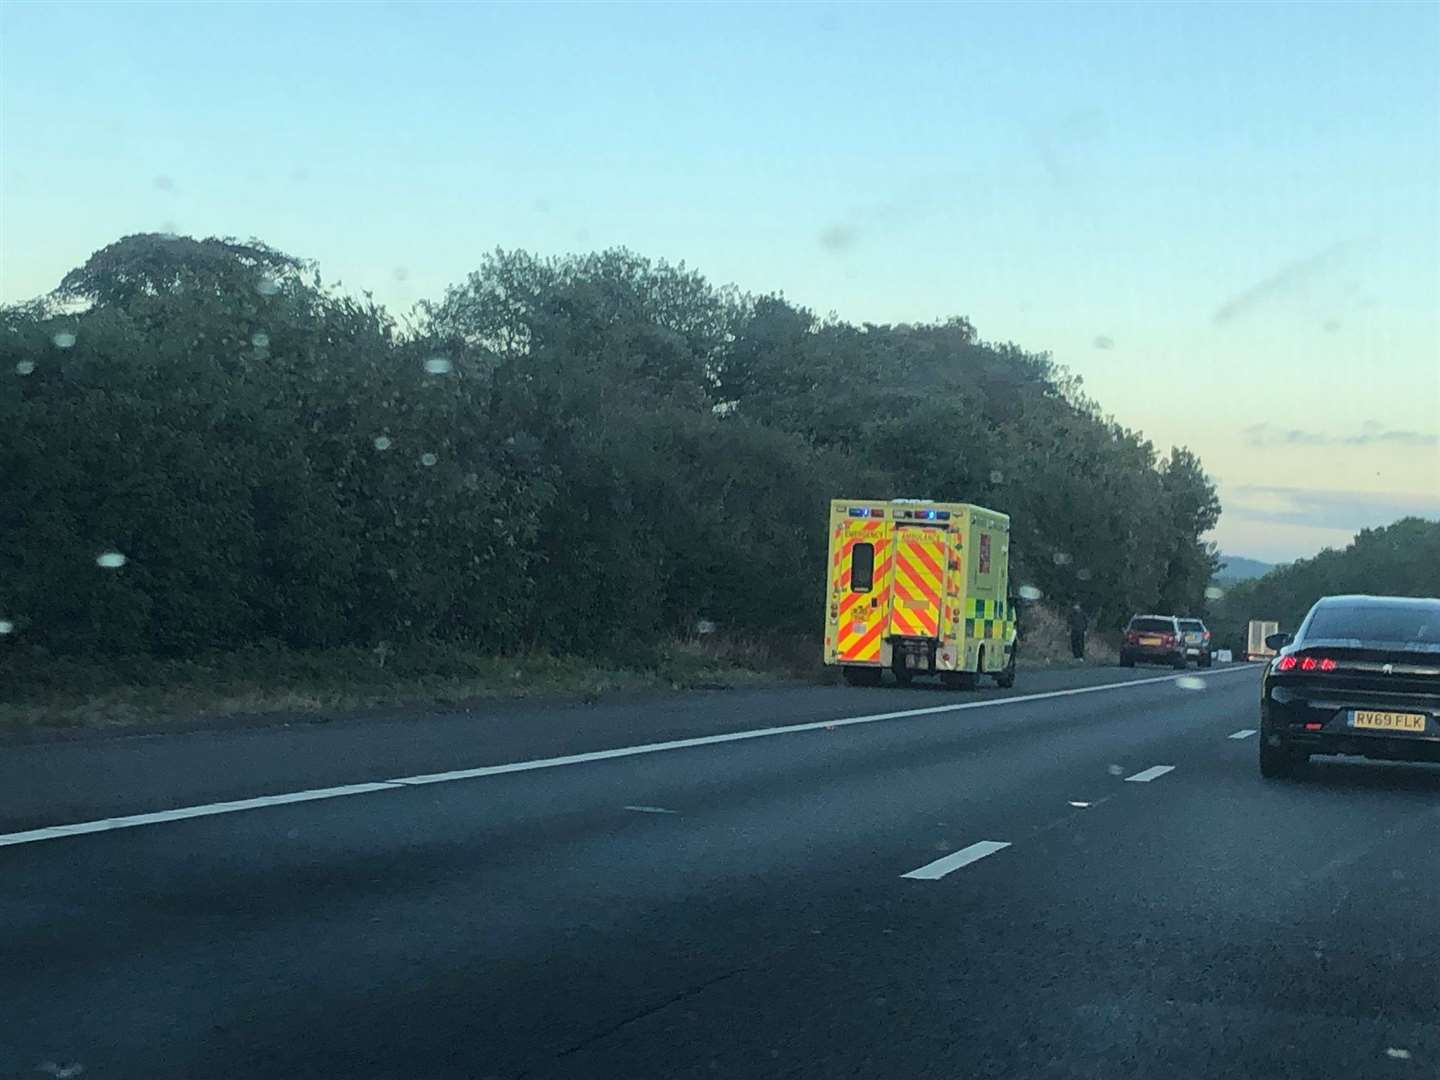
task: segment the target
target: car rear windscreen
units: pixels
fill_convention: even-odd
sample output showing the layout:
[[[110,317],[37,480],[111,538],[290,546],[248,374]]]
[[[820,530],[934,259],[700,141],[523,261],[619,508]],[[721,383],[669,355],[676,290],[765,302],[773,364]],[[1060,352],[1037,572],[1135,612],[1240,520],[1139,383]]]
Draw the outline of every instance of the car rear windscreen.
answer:
[[[1199,620],[1181,620],[1180,625],[1181,629],[1187,631],[1192,631],[1203,632],[1205,628],[1203,622]]]
[[[1440,605],[1381,605],[1372,606],[1329,605],[1317,609],[1306,632],[1307,638],[1324,639],[1351,639],[1370,642],[1440,644]]]
[[[1175,629],[1174,623],[1169,620],[1160,618],[1134,618],[1129,626],[1132,631],[1147,632],[1173,633]]]

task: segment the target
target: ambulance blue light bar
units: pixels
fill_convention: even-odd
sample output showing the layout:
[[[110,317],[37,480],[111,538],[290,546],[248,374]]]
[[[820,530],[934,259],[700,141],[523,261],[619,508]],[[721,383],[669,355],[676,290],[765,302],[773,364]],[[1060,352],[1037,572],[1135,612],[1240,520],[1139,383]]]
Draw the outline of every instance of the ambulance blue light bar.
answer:
[[[852,507],[848,511],[849,516],[859,518],[884,518],[884,510],[880,508]]]
[[[951,515],[949,511],[930,509],[914,511],[912,515],[914,519],[923,520],[945,521],[950,519]]]

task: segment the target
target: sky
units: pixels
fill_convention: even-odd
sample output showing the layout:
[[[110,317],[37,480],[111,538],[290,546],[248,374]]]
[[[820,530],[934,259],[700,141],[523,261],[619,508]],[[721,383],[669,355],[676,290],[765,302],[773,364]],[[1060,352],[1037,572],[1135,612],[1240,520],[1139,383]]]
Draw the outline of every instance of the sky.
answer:
[[[398,315],[460,280],[497,246],[553,254],[621,246],[856,322],[911,322],[966,315],[986,338],[1052,354],[1120,424],[1201,455],[1225,506],[1215,537],[1224,551],[1277,562],[1308,555],[1408,513],[1440,518],[1440,3],[614,5],[38,3],[9,0],[0,5],[0,302],[45,293],[97,248],[135,231],[252,237],[319,263],[327,281],[371,293]]]

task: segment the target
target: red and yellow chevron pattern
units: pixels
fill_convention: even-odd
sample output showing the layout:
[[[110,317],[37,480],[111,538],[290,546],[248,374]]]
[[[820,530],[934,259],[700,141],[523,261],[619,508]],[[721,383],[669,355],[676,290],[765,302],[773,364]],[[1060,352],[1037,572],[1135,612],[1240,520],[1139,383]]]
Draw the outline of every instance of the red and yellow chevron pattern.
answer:
[[[851,663],[879,662],[889,603],[891,572],[888,525],[881,521],[868,521],[845,530],[844,540],[836,545],[832,573],[833,589],[840,595],[836,653],[841,661]],[[866,592],[850,591],[853,545],[862,542],[874,543],[875,553],[871,590]]]
[[[939,638],[945,561],[945,534],[938,530],[901,528],[896,533],[892,607],[889,631],[896,636]]]

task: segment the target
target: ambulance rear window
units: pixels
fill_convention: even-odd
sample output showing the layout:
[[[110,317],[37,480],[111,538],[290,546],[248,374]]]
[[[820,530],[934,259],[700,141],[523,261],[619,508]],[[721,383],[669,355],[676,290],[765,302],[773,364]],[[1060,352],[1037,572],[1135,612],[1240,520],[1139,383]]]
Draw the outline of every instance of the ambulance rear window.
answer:
[[[852,549],[851,560],[851,592],[870,592],[873,587],[874,557],[874,546],[871,542],[855,543]]]

